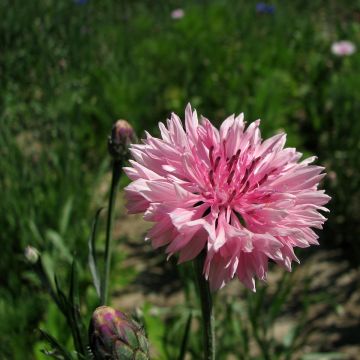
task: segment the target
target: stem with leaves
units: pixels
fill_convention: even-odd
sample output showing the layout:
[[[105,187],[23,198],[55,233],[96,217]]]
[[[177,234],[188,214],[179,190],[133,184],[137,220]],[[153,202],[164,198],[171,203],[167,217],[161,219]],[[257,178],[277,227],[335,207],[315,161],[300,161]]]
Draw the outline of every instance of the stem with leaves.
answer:
[[[202,326],[203,332],[204,354],[204,360],[215,360],[215,333],[214,322],[215,324],[213,309],[213,303],[208,281],[205,278],[203,274],[203,269],[206,253],[202,251],[194,261],[195,266],[195,270],[197,281],[201,306],[202,316],[203,321]]]

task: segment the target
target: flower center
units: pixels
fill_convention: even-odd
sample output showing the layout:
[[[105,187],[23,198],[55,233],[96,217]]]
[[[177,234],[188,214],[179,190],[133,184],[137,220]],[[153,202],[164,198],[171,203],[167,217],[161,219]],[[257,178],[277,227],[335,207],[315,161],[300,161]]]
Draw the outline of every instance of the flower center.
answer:
[[[251,186],[251,175],[260,158],[253,158],[247,154],[246,156],[242,156],[241,149],[238,149],[236,153],[229,158],[225,156],[225,151],[221,152],[219,150],[217,155],[214,154],[214,148],[212,145],[209,150],[209,156],[210,168],[207,173],[208,187],[207,191],[203,193],[204,197],[212,204],[222,206],[230,206],[237,201],[248,191]]]

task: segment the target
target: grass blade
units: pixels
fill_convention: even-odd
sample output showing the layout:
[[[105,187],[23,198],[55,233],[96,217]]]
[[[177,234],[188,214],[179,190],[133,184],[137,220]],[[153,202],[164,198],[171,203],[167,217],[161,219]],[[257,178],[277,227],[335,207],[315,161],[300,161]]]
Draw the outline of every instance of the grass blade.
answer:
[[[100,300],[100,285],[101,287],[100,279],[99,270],[98,272],[96,253],[95,244],[96,234],[98,221],[100,214],[103,209],[104,208],[99,208],[96,213],[95,216],[92,226],[92,229],[90,237],[88,241],[88,249],[89,251],[88,262],[92,277],[94,286],[96,290],[96,292]]]
[[[190,310],[190,312],[187,319],[181,345],[180,351],[179,355],[178,360],[182,360],[185,358],[186,352],[189,336],[192,319],[192,313]]]
[[[66,348],[62,345],[52,336],[45,331],[40,329],[41,334],[44,339],[61,355],[64,360],[73,360],[73,359],[70,353]],[[56,357],[58,356],[54,357],[60,359],[60,357]],[[54,356],[49,354],[48,354],[50,356]]]

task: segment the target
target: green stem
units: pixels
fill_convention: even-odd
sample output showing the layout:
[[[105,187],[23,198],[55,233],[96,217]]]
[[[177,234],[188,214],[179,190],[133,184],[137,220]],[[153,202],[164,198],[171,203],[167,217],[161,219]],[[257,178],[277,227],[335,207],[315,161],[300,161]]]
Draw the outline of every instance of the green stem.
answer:
[[[105,305],[108,300],[108,284],[110,271],[111,259],[111,250],[112,234],[114,214],[114,210],[117,192],[120,178],[121,174],[121,160],[114,160],[113,166],[112,181],[110,192],[107,219],[106,232],[105,255],[105,266],[103,278],[101,284],[101,305]]]
[[[208,281],[205,278],[203,274],[203,269],[205,258],[206,253],[202,252],[194,261],[195,266],[195,270],[197,281],[200,299],[202,313],[203,325],[202,323],[203,332],[204,354],[204,360],[215,360],[215,339],[214,318],[212,296],[210,290]]]

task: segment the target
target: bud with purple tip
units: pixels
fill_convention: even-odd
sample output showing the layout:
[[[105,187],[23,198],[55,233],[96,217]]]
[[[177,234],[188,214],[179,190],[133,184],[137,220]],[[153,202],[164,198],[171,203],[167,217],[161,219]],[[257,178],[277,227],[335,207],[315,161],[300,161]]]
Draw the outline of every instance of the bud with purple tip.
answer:
[[[110,155],[116,160],[120,160],[125,158],[128,154],[128,148],[131,143],[136,141],[135,133],[132,127],[126,120],[121,119],[116,121],[112,128],[112,132],[108,139],[108,147]]]
[[[89,335],[90,347],[96,360],[103,360],[107,359],[120,360],[149,360],[148,341],[141,326],[121,312],[110,307],[106,306],[101,306],[96,309],[92,316],[89,329]]]

